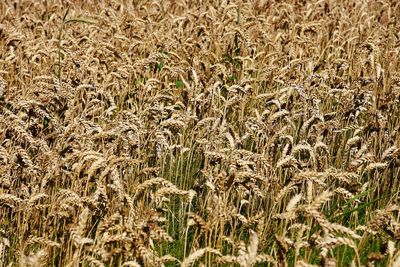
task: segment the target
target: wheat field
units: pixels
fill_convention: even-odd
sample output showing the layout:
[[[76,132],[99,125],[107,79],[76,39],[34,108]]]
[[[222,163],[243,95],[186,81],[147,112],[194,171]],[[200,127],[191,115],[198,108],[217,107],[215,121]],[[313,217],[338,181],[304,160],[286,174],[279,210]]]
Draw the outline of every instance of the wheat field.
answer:
[[[400,3],[394,0],[302,0],[255,0],[251,1],[209,0],[86,1],[82,0],[6,0],[0,2],[0,266],[243,266],[400,266]]]

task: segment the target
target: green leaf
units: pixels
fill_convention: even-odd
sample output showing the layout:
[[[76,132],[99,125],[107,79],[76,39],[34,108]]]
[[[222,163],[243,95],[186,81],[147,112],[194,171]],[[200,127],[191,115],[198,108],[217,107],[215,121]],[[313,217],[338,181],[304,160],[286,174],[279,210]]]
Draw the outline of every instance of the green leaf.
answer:
[[[176,87],[179,88],[183,88],[184,85],[182,80],[176,80],[175,83]]]
[[[80,18],[71,18],[73,19],[69,19],[64,22],[65,24],[72,23],[79,23],[94,24],[97,22],[93,21]]]
[[[157,71],[161,71],[164,65],[164,63],[162,59],[159,63],[158,62],[156,66],[157,70]]]
[[[69,7],[68,7],[63,17],[63,23],[65,21],[67,16],[69,12]]]
[[[43,125],[45,129],[46,128],[49,126],[49,120],[46,116],[43,121]]]

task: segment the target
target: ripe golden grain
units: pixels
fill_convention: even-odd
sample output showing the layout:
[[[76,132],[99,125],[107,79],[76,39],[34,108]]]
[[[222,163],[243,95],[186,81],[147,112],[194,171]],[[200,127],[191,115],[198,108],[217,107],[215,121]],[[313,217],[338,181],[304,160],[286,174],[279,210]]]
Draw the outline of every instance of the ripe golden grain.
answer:
[[[399,219],[400,165],[400,77],[398,59],[399,3],[390,0],[376,1],[294,1],[112,1],[104,0],[93,3],[79,0],[49,1],[10,0],[0,2],[0,266],[164,266],[180,264],[184,266],[262,265],[277,266],[334,266],[339,265],[364,266],[378,262],[393,266],[399,263],[400,223]]]

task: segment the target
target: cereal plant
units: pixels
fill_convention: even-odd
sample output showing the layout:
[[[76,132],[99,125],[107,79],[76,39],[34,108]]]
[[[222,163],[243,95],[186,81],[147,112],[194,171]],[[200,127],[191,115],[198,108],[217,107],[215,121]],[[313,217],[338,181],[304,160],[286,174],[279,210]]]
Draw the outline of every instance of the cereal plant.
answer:
[[[72,0],[7,0],[0,2],[0,266],[292,266],[400,266],[400,2],[392,0],[311,0],[307,1],[251,0],[186,0],[107,0],[94,1]]]

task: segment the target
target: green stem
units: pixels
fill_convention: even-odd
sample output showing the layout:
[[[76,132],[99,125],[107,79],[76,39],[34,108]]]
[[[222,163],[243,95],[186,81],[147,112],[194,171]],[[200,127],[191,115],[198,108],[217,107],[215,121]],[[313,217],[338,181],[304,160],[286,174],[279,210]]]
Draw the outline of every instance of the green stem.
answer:
[[[61,83],[61,48],[62,34],[64,27],[66,19],[67,16],[69,12],[69,8],[68,8],[65,13],[63,17],[58,38],[58,77],[60,85]]]

